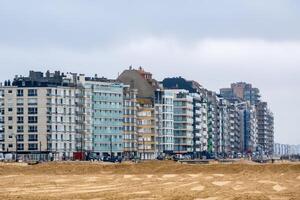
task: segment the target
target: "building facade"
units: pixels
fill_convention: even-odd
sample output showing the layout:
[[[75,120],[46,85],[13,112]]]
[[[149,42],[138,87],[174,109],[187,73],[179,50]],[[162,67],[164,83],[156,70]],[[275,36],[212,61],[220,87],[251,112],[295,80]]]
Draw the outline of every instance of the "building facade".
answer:
[[[193,98],[189,93],[188,91],[184,90],[173,90],[175,96],[174,101],[174,152],[177,154],[184,154],[193,153]]]
[[[157,155],[156,142],[157,133],[156,135],[155,116],[154,102],[150,99],[142,98],[138,98],[137,101],[137,124],[138,146],[138,154],[141,159],[156,159]]]
[[[2,143],[2,151],[14,153],[22,160],[31,159],[49,159],[49,155],[54,159],[59,159],[72,158],[75,147],[76,124],[75,121],[75,89],[72,83],[63,81],[68,81],[59,72],[51,73],[47,72],[45,77],[42,73],[31,71],[29,77],[17,77],[11,84],[8,80],[1,88],[3,95],[3,106],[2,108],[4,128],[4,137]]]
[[[159,155],[161,155],[172,154],[174,150],[174,95],[172,91],[158,89],[155,94],[155,109],[156,121],[157,143],[157,150]]]
[[[273,115],[268,108],[267,103],[265,102],[260,102],[256,105],[257,117],[257,129],[258,141],[257,146],[259,150],[260,151],[264,154],[268,155],[272,155],[273,154],[274,134],[274,127]]]
[[[135,89],[130,89],[130,87],[129,86],[125,86],[123,92],[124,92],[123,97],[124,113],[123,117],[124,121],[123,128],[124,134],[123,138],[124,150],[124,156],[128,158],[130,158],[134,157],[138,155],[138,144],[137,123],[137,90]]]

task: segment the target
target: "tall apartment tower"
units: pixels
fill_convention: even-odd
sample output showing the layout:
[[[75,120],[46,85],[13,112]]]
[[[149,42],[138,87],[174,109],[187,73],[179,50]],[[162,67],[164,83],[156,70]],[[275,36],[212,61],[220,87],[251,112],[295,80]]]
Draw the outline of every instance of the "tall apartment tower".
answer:
[[[157,157],[158,153],[156,142],[157,140],[156,119],[155,108],[155,90],[159,89],[159,85],[157,81],[152,78],[152,74],[149,72],[147,72],[141,67],[134,69],[131,67],[128,69],[123,71],[117,79],[117,81],[129,86],[131,90],[134,89],[138,92],[136,93],[137,111],[137,129],[138,147],[137,151],[139,156],[143,159],[153,159]]]
[[[58,72],[53,73],[47,72],[45,77],[43,73],[30,71],[29,77],[16,77],[12,83],[8,81],[1,87],[2,95],[2,109],[4,128],[4,137],[1,142],[2,152],[9,152],[17,154],[19,159],[48,159],[49,155],[56,159],[72,158],[75,147],[76,124],[75,121],[75,89],[74,84],[63,75]]]
[[[123,116],[124,122],[123,126],[124,128],[124,135],[123,139],[124,149],[124,156],[130,158],[137,156],[138,156],[138,144],[137,123],[137,91],[136,89],[132,89],[128,86],[124,86],[123,102],[124,108]]]
[[[237,108],[238,108],[240,113],[241,131],[241,152],[249,153],[254,152],[256,151],[257,145],[257,130],[257,117],[255,105],[251,105],[249,101],[245,102],[240,102],[237,104]]]
[[[207,91],[206,95],[207,101],[207,114],[208,134],[208,152],[215,154],[217,154],[221,153],[221,145],[220,140],[221,142],[220,135],[220,115],[219,102],[219,98],[216,93],[211,91]]]
[[[258,133],[257,131],[258,139],[258,147],[263,153],[267,155],[271,155],[273,154],[274,136],[274,118],[272,112],[268,109],[267,102],[260,102],[256,105],[257,119],[258,124],[257,122]]]
[[[138,154],[141,159],[155,159],[157,156],[156,141],[157,133],[156,135],[155,120],[155,114],[154,103],[152,99],[142,98],[138,98],[137,101],[137,124],[138,146]]]
[[[200,158],[203,153],[203,152],[207,152],[208,148],[208,135],[207,128],[208,130],[207,121],[207,102],[202,93],[192,93],[191,95],[193,98],[193,156],[196,158]]]
[[[4,141],[5,136],[4,131],[4,116],[3,116],[5,112],[4,103],[4,90],[2,88],[2,83],[0,83],[0,143],[2,143],[2,145],[0,145],[0,150],[6,149],[5,148],[5,144],[3,143]]]
[[[83,77],[78,77],[78,81],[83,88],[85,93],[80,95],[84,100],[84,106],[80,112],[84,112],[85,116],[79,124],[85,124],[89,125],[84,127],[89,134],[85,135],[85,141],[87,142],[91,139],[92,143],[92,147],[91,151],[98,156],[106,156],[110,155],[115,156],[121,156],[123,152],[123,84],[117,82],[113,80],[109,80],[104,78],[92,77]]]
[[[159,155],[164,155],[173,153],[174,149],[174,95],[172,91],[157,89],[155,93],[155,109],[156,121],[157,143],[157,150]]]
[[[242,126],[241,119],[240,115],[241,115],[240,111],[236,105],[236,104],[222,98],[220,98],[220,129],[221,153],[226,155],[227,156],[234,157],[239,153],[241,152],[242,146],[243,137],[241,133]]]
[[[192,153],[193,151],[193,98],[189,93],[187,90],[171,90],[173,91],[175,96],[174,101],[174,152],[178,154],[183,154]]]
[[[172,78],[166,78],[161,82],[165,90],[183,90],[188,91],[189,94],[193,99],[193,148],[192,152],[194,157],[199,157],[207,152],[209,148],[208,121],[207,119],[208,115],[208,103],[206,93],[207,92],[198,82],[194,81],[188,81],[181,77],[176,77]]]
[[[238,98],[243,100],[248,101],[253,105],[257,104],[260,100],[261,95],[260,97],[259,89],[257,88],[252,87],[252,85],[248,83],[242,82],[238,82],[236,83],[232,83],[230,88],[224,88],[220,89],[220,95],[225,98],[227,99]]]
[[[244,106],[238,105],[243,117],[242,121],[244,126],[242,130],[244,134],[243,135],[243,150],[248,153],[253,152],[258,150],[268,155],[272,155],[273,151],[274,136],[274,119],[273,115],[269,109],[266,102],[262,102],[260,99],[259,89],[254,87],[250,84],[241,82],[231,84],[231,88],[226,88],[220,89],[220,95],[226,99],[233,101],[239,100]],[[247,103],[251,105],[245,106]]]

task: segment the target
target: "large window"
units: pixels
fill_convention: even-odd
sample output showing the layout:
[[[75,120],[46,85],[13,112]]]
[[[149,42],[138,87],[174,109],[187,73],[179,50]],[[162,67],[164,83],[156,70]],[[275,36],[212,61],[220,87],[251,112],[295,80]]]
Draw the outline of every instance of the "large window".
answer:
[[[24,117],[22,117],[18,116],[17,119],[17,123],[24,123]]]
[[[29,143],[28,146],[28,150],[38,150],[38,145],[33,143]]]
[[[20,98],[18,98],[17,101],[17,106],[23,106],[24,104],[24,99]]]
[[[17,141],[22,142],[20,141],[24,141],[24,136],[20,134],[15,136],[17,137]]]
[[[28,137],[28,141],[38,141],[38,135],[36,134],[29,134]]]
[[[23,90],[22,89],[18,89],[17,92],[17,96],[23,96],[24,94],[23,95]]]
[[[28,110],[28,114],[37,114],[38,112],[38,108],[34,107],[29,107]]]
[[[28,101],[28,105],[37,105],[37,103],[38,103],[36,98],[29,98]]]
[[[22,107],[18,107],[17,110],[17,114],[24,114],[24,108]]]
[[[19,151],[23,151],[24,149],[24,144],[20,143],[18,143],[17,146],[17,150]]]
[[[17,132],[19,133],[24,132],[24,127],[22,126],[17,126]]]
[[[36,116],[28,116],[28,123],[37,123],[38,121],[38,117]]]
[[[37,89],[28,89],[28,96],[37,96]]]
[[[28,126],[28,132],[32,133],[33,132],[38,132],[38,130],[37,126]]]

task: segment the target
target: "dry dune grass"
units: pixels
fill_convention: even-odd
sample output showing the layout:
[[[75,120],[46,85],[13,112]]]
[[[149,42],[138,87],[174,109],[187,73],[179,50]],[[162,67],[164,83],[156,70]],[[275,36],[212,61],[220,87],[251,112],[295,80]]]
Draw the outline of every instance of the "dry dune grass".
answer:
[[[48,163],[31,166],[4,164],[0,164],[0,199],[47,199],[51,200],[62,199],[88,199],[92,200],[109,199],[192,199],[202,200],[245,199],[268,199],[272,200],[279,199],[300,199],[300,164],[270,164],[262,165],[245,163],[231,164],[191,165],[177,163],[169,161],[152,161],[136,164],[130,163],[112,164],[77,162],[53,163]]]

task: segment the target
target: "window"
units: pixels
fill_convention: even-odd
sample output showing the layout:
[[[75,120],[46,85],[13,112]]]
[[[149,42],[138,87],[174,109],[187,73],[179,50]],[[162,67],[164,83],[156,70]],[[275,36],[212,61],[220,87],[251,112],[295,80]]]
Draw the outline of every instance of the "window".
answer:
[[[17,119],[17,123],[24,123],[24,117],[19,117],[18,115]]]
[[[47,107],[47,114],[51,114],[52,112],[52,108],[51,107]]]
[[[37,123],[38,121],[38,117],[36,116],[28,116],[28,123]]]
[[[47,132],[51,132],[52,130],[52,126],[51,125],[47,125]]]
[[[28,146],[28,150],[38,150],[38,145],[37,144],[29,143]]]
[[[22,126],[17,126],[17,132],[19,133],[24,132],[24,127]]]
[[[38,118],[35,116],[28,116],[28,123],[30,124],[34,124],[38,122]]]
[[[18,143],[17,146],[17,150],[19,151],[23,151],[24,149],[24,144],[20,143]]]
[[[23,106],[24,104],[24,99],[18,98],[17,101],[17,106]]]
[[[38,141],[38,135],[36,134],[29,134],[28,137],[28,141]]]
[[[37,90],[35,89],[28,89],[28,96],[37,96]]]
[[[20,107],[18,107],[17,110],[17,114],[24,114],[24,108]]]
[[[13,120],[13,117],[10,116],[9,118],[8,116],[8,120],[11,121]]]
[[[35,98],[29,98],[28,101],[28,105],[37,105],[37,99]]]
[[[51,116],[47,116],[47,123],[51,123],[52,119],[52,117]]]
[[[24,136],[19,134],[20,135],[16,135],[17,139],[17,141],[21,141],[19,142],[24,141]]]
[[[8,129],[11,130],[14,128],[11,126],[9,126]]]
[[[28,114],[37,114],[38,112],[38,108],[34,107],[29,107],[28,110]]]
[[[47,141],[51,141],[52,139],[52,135],[51,134],[47,134]]]
[[[8,147],[11,148],[14,146],[12,144],[8,144]]]
[[[8,90],[8,93],[12,93],[12,90]]]
[[[37,132],[38,128],[37,130],[37,126],[28,126],[28,132],[32,133],[33,132]]]
[[[12,112],[13,110],[13,108],[8,108],[8,112]]]
[[[20,96],[18,97],[23,96],[23,90],[22,89],[18,89],[17,92],[17,96]]]
[[[47,96],[51,96],[52,91],[50,90],[52,89],[47,89]]]

